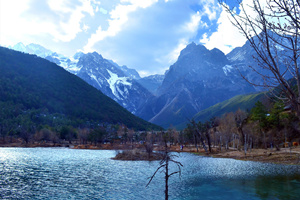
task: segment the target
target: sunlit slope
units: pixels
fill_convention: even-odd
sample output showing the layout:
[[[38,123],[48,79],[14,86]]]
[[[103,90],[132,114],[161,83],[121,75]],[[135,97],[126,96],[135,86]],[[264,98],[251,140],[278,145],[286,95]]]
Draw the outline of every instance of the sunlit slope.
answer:
[[[233,112],[237,111],[238,109],[245,110],[245,111],[250,110],[254,106],[257,101],[260,101],[264,99],[262,98],[266,98],[266,96],[264,92],[260,92],[262,93],[258,93],[246,95],[238,95],[228,100],[221,102],[201,111],[194,116],[193,119],[197,121],[200,121],[204,122],[212,118],[213,117],[219,117],[226,113]],[[186,128],[185,127],[188,122],[186,122],[178,126],[179,130],[180,129]]]

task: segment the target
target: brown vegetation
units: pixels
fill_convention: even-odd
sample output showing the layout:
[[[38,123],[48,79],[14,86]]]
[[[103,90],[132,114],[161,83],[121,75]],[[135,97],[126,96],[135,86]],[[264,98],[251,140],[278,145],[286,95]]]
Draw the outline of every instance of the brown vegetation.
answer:
[[[280,164],[291,164],[300,165],[300,148],[296,148],[292,149],[281,149],[280,151],[267,149],[254,149],[250,151],[252,152],[248,152],[247,156],[241,151],[230,151],[218,153],[213,155],[213,157],[224,158],[231,158],[241,160],[255,161],[262,162],[266,162]]]
[[[154,153],[154,152],[149,155],[146,151],[143,151],[139,149],[134,149],[132,150],[127,150],[120,152],[113,158],[111,159],[118,160],[133,160],[131,161],[144,160],[150,161],[157,160],[161,160],[163,157],[163,155],[159,153]]]
[[[283,148],[278,151],[274,148],[275,149],[253,149],[249,151],[245,157],[244,151],[240,150],[232,150],[232,149],[220,151],[220,148],[212,148],[212,153],[208,154],[206,153],[204,149],[197,150],[194,146],[185,146],[181,152],[186,152],[195,153],[199,155],[203,155],[210,156],[217,158],[229,158],[247,161],[253,161],[273,163],[280,164],[289,164],[300,165],[300,147],[287,148]],[[180,147],[178,146],[172,146],[171,149],[173,151],[180,151]]]
[[[182,152],[195,153],[201,155],[210,156],[218,158],[229,158],[241,160],[246,160],[253,161],[274,163],[283,164],[293,164],[300,165],[300,147],[296,146],[289,148],[281,148],[278,152],[275,148],[273,149],[251,149],[245,157],[244,151],[230,148],[227,151],[224,147],[220,152],[220,148],[212,147],[212,153],[207,154],[204,149],[198,149],[193,145],[185,145],[181,151],[181,147],[178,143],[177,145],[171,145],[169,149],[173,152]],[[123,153],[117,156],[113,159],[120,160],[159,160],[163,157],[157,153],[151,153],[150,159],[148,159],[148,154],[145,149],[144,145],[138,144],[131,145],[119,144],[103,144],[99,145],[85,144],[75,145],[52,143],[42,143],[44,142],[27,144],[19,140],[13,140],[12,143],[1,144],[0,147],[67,147],[75,149],[83,149],[106,150],[123,150]],[[163,146],[158,145],[154,145],[153,151],[163,151]]]

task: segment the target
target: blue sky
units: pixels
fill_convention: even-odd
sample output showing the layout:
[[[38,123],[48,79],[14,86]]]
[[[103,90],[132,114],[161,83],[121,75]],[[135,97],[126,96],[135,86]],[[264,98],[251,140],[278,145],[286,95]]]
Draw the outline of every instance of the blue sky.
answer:
[[[126,65],[137,70],[143,76],[153,74],[163,74],[176,60],[181,50],[188,44],[192,42],[205,45],[208,49],[217,48],[227,53],[234,48],[245,44],[245,39],[231,24],[226,13],[216,0],[41,0],[0,0],[0,45],[4,46],[13,45],[19,42],[26,44],[34,43],[39,44],[51,50],[67,56],[73,56],[77,51],[90,52],[97,51],[105,58],[113,60],[120,65]],[[231,4],[231,8],[239,5]],[[231,3],[236,0],[230,0]]]

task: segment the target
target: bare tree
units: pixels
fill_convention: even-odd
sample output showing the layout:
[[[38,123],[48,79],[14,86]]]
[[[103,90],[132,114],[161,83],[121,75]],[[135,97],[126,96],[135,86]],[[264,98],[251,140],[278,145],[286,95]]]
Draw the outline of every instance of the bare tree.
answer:
[[[87,144],[88,139],[90,132],[91,131],[87,128],[82,128],[78,129],[78,137],[80,141],[81,144]]]
[[[168,185],[169,178],[173,175],[178,173],[180,177],[181,175],[181,167],[183,167],[183,165],[179,162],[174,160],[174,157],[176,157],[176,155],[170,155],[170,153],[167,146],[167,142],[165,139],[165,149],[163,158],[160,162],[160,165],[151,177],[149,177],[150,179],[146,187],[149,185],[155,176],[160,170],[164,170],[165,177],[165,200],[168,200],[169,195]],[[179,170],[171,173],[168,171],[170,170],[169,167],[170,163],[173,163],[177,165],[178,169]]]
[[[155,137],[153,132],[151,133],[147,133],[146,140],[144,144],[145,148],[146,151],[148,155],[148,159],[150,159],[152,153],[154,148],[154,137]]]
[[[236,131],[236,126],[234,113],[230,112],[232,113],[228,113],[221,118],[220,121],[219,130],[222,134],[223,137],[222,137],[225,141],[226,148],[227,150],[229,149],[229,145],[227,145],[231,142],[232,138],[232,133],[235,133]]]
[[[191,121],[190,121],[193,126],[194,131],[195,135],[199,137],[201,143],[206,153],[208,153],[208,151],[204,141],[205,141],[205,136],[201,129],[203,127],[201,127],[202,125],[201,124],[203,123],[199,122],[201,123],[199,127],[196,122],[193,120]]]
[[[246,112],[241,110],[242,109],[238,109],[235,113],[235,120],[238,134],[242,137],[240,138],[242,143],[245,141],[245,135],[243,131],[243,126],[246,124],[249,117],[249,116]]]
[[[255,135],[257,135],[259,131],[258,130],[257,126],[257,122],[250,122],[252,123],[247,123],[247,124],[243,126],[244,140],[243,138],[244,146],[244,153],[246,158],[247,152],[247,151],[252,149],[253,147],[253,146]],[[257,138],[261,138],[260,134]]]
[[[262,84],[253,82],[244,77],[248,82],[256,86],[261,86],[270,89],[277,98],[284,100],[287,104],[291,105],[291,108],[297,115],[300,119],[300,100],[299,96],[300,92],[299,59],[299,55],[300,51],[299,47],[300,11],[300,0],[268,0],[264,1],[258,0],[253,0],[253,5],[244,5],[241,0],[236,0],[240,5],[241,12],[238,14],[235,9],[230,9],[225,0],[219,0],[224,9],[229,13],[230,13],[232,22],[243,34],[245,36],[256,53],[254,58],[259,67],[252,66],[248,66],[261,77],[263,81]],[[289,80],[292,77],[294,81]],[[273,90],[274,86],[277,89]]]
[[[193,139],[195,147],[198,153],[198,139],[197,139],[198,137],[196,131],[195,132],[193,123],[195,123],[194,121],[190,121],[190,122],[191,123],[187,124],[187,128],[185,129],[186,135],[191,135]]]

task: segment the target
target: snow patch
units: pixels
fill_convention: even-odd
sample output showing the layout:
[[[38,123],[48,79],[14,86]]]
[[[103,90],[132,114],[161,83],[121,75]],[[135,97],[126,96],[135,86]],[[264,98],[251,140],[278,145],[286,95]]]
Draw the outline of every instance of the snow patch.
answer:
[[[108,83],[113,94],[119,99],[121,99],[121,96],[120,98],[119,94],[123,97],[124,97],[124,93],[127,94],[128,94],[128,89],[124,87],[124,91],[120,90],[121,89],[117,86],[120,85],[124,85],[131,87],[132,85],[133,84],[128,81],[131,80],[127,77],[120,77],[116,74],[107,69],[108,74],[109,72],[110,78],[108,79],[106,79]]]
[[[89,74],[90,77],[96,81],[100,88],[102,88],[102,86],[95,75],[91,74]]]
[[[229,74],[227,73],[230,73],[233,68],[231,65],[225,65],[223,68],[223,70],[226,76]]]
[[[241,61],[245,60],[246,50],[242,50],[238,52],[232,57],[228,59],[233,62],[234,61]]]

